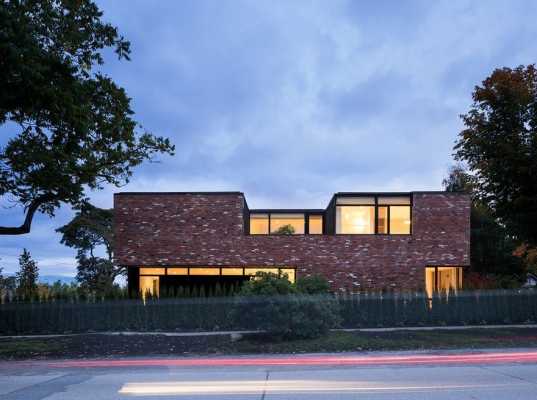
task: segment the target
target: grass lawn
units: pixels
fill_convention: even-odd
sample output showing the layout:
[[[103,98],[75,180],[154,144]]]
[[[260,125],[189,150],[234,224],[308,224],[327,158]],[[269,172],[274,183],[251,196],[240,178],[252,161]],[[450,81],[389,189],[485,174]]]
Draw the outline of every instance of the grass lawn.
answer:
[[[61,358],[166,355],[212,355],[235,354],[337,352],[354,351],[409,350],[472,348],[537,347],[537,328],[499,328],[495,329],[442,330],[424,331],[364,332],[332,332],[323,337],[315,339],[284,341],[276,341],[264,335],[248,335],[238,341],[231,341],[230,336],[210,336],[172,337],[161,335],[105,335],[89,334],[51,338],[20,338],[14,339],[0,338],[0,359]]]

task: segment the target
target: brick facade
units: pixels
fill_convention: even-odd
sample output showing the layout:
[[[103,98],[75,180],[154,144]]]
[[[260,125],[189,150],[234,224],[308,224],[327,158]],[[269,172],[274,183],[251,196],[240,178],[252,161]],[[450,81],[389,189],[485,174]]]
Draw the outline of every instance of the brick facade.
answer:
[[[297,275],[322,274],[331,282],[333,290],[350,291],[386,289],[413,290],[424,288],[424,267],[436,265],[465,266],[469,264],[470,228],[470,198],[466,195],[441,192],[413,192],[412,235],[295,235],[291,236],[261,235],[248,235],[244,233],[246,203],[242,192],[222,193],[122,193],[115,196],[114,203],[115,214],[116,260],[119,264],[130,267],[149,266],[296,266]]]

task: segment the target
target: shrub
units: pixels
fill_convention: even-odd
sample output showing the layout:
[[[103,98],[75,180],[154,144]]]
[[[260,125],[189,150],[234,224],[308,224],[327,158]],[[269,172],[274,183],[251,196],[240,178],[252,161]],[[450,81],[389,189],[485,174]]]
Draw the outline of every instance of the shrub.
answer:
[[[338,301],[331,295],[313,295],[306,292],[300,293],[295,285],[291,284],[286,278],[273,274],[259,273],[255,279],[246,283],[240,293],[242,297],[237,297],[232,314],[235,324],[240,326],[244,329],[255,329],[264,330],[274,337],[282,339],[305,338],[311,338],[318,337],[324,334],[330,329],[338,326],[340,322]],[[304,287],[317,288],[323,286],[316,280],[316,285],[304,285]]]
[[[304,277],[297,279],[296,284],[297,292],[305,294],[329,294],[330,288],[328,281],[323,276],[317,275],[312,276]]]

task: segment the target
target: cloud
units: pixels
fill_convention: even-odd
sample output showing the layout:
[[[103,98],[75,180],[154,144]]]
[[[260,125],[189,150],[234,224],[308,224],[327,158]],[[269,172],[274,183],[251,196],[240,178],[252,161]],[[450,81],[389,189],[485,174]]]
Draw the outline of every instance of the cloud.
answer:
[[[250,1],[219,2],[198,0],[151,2],[132,0],[127,8],[123,2],[100,2],[105,15],[132,43],[132,62],[116,62],[111,56],[103,69],[128,90],[138,119],[148,131],[170,137],[177,147],[176,157],[158,156],[159,163],[146,163],[137,169],[130,184],[121,189],[111,188],[90,195],[96,204],[111,208],[113,192],[120,190],[154,191],[244,190],[250,207],[324,207],[334,191],[405,190],[440,190],[443,175],[451,162],[452,146],[461,127],[459,116],[470,107],[472,88],[497,68],[535,62],[537,26],[534,22],[537,9],[535,1],[489,2],[455,1],[364,2],[339,0],[294,2]],[[73,213],[66,207],[54,221],[42,216],[36,223],[38,233],[0,243],[0,251],[18,252],[25,245],[44,259],[71,257],[74,252],[58,244],[53,229],[68,220]],[[0,218],[16,221],[12,210],[0,210]]]

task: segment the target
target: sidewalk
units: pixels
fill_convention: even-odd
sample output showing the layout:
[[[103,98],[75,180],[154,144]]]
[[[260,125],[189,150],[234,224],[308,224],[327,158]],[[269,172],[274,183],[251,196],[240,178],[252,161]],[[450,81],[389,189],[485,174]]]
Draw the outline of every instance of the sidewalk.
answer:
[[[265,333],[261,330],[245,330],[243,331],[210,331],[188,332],[140,331],[121,331],[99,332],[74,333],[70,334],[31,335],[0,336],[0,340],[5,339],[42,338],[69,337],[73,336],[90,335],[160,335],[170,337],[218,336],[230,336],[239,338],[244,335],[248,334]],[[537,328],[537,324],[514,324],[510,325],[475,325],[453,326],[437,326],[415,327],[401,327],[379,328],[361,328],[333,329],[334,332],[368,332],[372,333],[377,332],[416,331],[444,331],[457,330],[480,329],[533,329]]]

